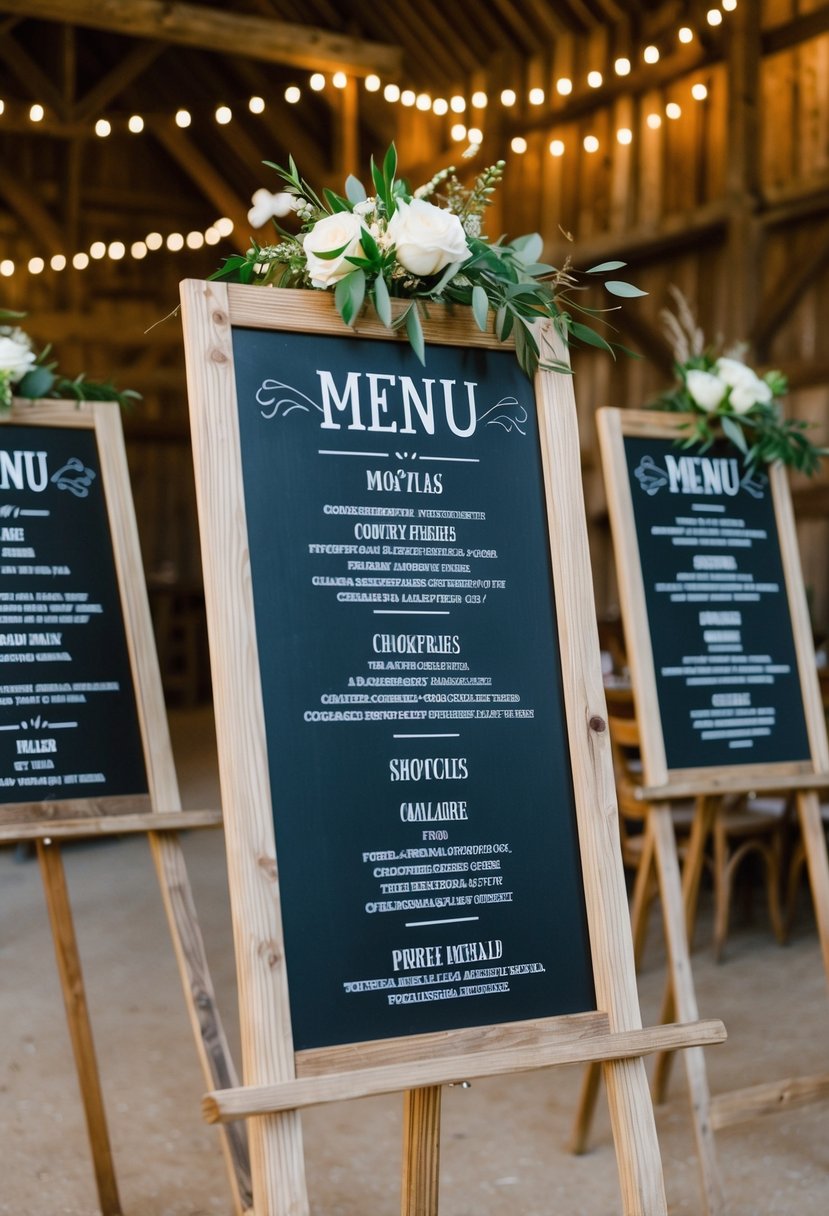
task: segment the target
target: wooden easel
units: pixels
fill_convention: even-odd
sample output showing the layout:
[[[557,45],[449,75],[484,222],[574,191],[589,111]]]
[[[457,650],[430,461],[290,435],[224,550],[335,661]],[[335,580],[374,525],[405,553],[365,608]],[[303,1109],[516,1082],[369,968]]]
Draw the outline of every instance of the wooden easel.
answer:
[[[259,1216],[308,1216],[299,1110],[309,1105],[386,1092],[406,1092],[401,1211],[407,1216],[432,1216],[437,1210],[440,1085],[453,1081],[588,1059],[602,1060],[607,1082],[623,1201],[626,1216],[658,1216],[666,1211],[660,1159],[642,1057],[668,1039],[674,1047],[720,1041],[725,1033],[718,1022],[643,1029],[637,999],[624,883],[615,826],[615,804],[588,559],[573,392],[568,377],[539,374],[535,392],[546,500],[544,508],[557,607],[567,745],[570,755],[598,1009],[574,1014],[295,1050],[280,904],[280,879],[272,807],[279,790],[271,790],[259,651],[250,574],[251,554],[243,476],[234,327],[286,335],[301,333],[352,343],[326,294],[244,288],[192,281],[181,286],[193,439],[237,963],[246,1085],[208,1093],[204,1114],[213,1123],[249,1118],[254,1202]],[[498,349],[495,338],[478,333],[466,317],[432,306],[424,327],[427,344]],[[372,349],[399,340],[371,317],[359,320],[360,345],[355,342],[347,367],[372,357]],[[299,409],[309,410],[308,388],[302,387]]]
[[[85,1113],[99,1201],[104,1216],[119,1216],[121,1211],[79,955],[60,848],[61,840],[136,833],[147,835],[160,887],[203,1074],[209,1083],[235,1084],[236,1074],[216,1004],[201,935],[177,831],[221,825],[219,810],[182,810],[170,740],[143,573],[118,405],[113,403],[54,401],[32,403],[16,401],[1,425],[47,430],[86,430],[94,433],[129,661],[147,779],[147,794],[98,798],[73,797],[0,805],[0,842],[34,841],[47,904],[67,1019]],[[249,1208],[250,1184],[246,1139],[239,1129],[222,1138],[235,1209],[239,1216]]]
[[[656,856],[670,970],[662,1010],[662,1018],[698,1016],[687,932],[696,904],[705,846],[722,795],[757,791],[796,794],[825,969],[829,979],[829,863],[816,790],[829,784],[829,753],[788,484],[781,465],[768,469],[785,586],[785,596],[796,657],[799,692],[808,740],[809,758],[768,764],[756,763],[729,767],[672,769],[668,766],[641,559],[624,444],[627,437],[654,439],[663,443],[682,437],[683,417],[607,409],[599,412],[598,422],[628,652],[641,737],[645,783],[639,793],[648,806],[645,848],[653,847]],[[710,1096],[702,1051],[685,1053],[706,1210],[714,1216],[724,1209],[713,1135],[714,1130],[760,1114],[826,1097],[829,1087],[827,1075],[765,1082],[735,1093]],[[696,797],[697,808],[681,881],[668,799]],[[586,1074],[572,1140],[573,1151],[585,1149],[599,1080],[594,1068]],[[664,1098],[671,1056],[660,1052],[656,1064],[653,1095],[658,1102]]]

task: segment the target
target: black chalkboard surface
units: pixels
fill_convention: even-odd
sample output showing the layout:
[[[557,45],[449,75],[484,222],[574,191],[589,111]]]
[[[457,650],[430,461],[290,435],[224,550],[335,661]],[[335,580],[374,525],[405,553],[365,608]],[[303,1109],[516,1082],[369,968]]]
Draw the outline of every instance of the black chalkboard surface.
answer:
[[[247,523],[295,1050],[595,1009],[565,723],[534,397],[511,352],[433,346],[425,371],[405,344],[234,327],[233,348]]]
[[[8,425],[0,428],[0,804],[13,804],[116,797],[146,793],[148,787],[95,434],[80,427]],[[0,813],[0,822],[15,816],[12,807]]]
[[[772,492],[764,472],[747,473],[738,450],[723,442],[702,453],[677,447],[673,438],[626,435],[624,448],[645,596],[660,715],[668,769],[809,760],[810,752],[793,629]]]

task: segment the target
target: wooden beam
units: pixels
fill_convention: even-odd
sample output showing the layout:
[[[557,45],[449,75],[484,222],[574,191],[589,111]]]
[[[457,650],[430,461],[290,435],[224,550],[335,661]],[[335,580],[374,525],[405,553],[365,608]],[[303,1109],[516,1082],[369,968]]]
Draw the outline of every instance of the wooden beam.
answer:
[[[62,92],[53,82],[51,78],[17,41],[8,33],[0,37],[0,58],[23,86],[31,97],[41,102],[64,120],[69,117],[68,107]]]
[[[17,216],[25,233],[37,244],[38,252],[52,254],[66,251],[66,240],[60,227],[33,192],[30,185],[21,181],[14,173],[0,172],[0,194]]]
[[[150,124],[149,128],[157,141],[180,167],[208,200],[216,207],[219,214],[226,216],[233,221],[234,229],[231,239],[236,249],[243,254],[250,246],[250,226],[247,220],[248,207],[228,185],[224,176],[207,159],[179,128],[166,122]]]
[[[727,340],[744,340],[753,332],[760,290],[760,268],[763,233],[758,218],[761,195],[761,178],[759,118],[761,99],[761,62],[760,15],[758,6],[741,5],[730,16],[728,50],[728,146],[726,184],[729,206],[727,261],[727,279],[729,332],[724,335]]]
[[[166,48],[166,44],[157,40],[138,44],[92,88],[75,104],[73,116],[77,121],[88,121],[93,118],[132,83],[141,76]]]
[[[774,54],[816,37],[829,31],[829,4],[824,4],[820,8],[797,17],[790,21],[767,30],[762,37],[763,54]]]
[[[810,240],[807,251],[796,266],[788,263],[779,280],[763,301],[751,335],[752,345],[760,362],[767,360],[767,351],[777,330],[791,313],[808,287],[821,275],[829,263],[829,220]]]
[[[218,8],[159,0],[131,0],[128,5],[119,0],[0,0],[0,10],[28,18],[56,21],[111,31],[131,37],[161,39],[166,42],[313,70],[328,71],[341,70],[360,77],[374,72],[395,77],[400,71],[400,52],[398,48],[303,25],[292,24],[238,13],[230,5]]]

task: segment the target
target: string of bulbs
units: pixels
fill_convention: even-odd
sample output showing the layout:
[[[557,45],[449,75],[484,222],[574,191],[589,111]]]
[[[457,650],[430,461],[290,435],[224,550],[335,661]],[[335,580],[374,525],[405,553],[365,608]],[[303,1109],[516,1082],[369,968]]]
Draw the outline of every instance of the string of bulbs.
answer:
[[[127,246],[123,241],[97,242],[71,256],[56,253],[49,260],[50,269],[59,272],[69,268],[80,270],[105,257],[119,261],[128,255],[137,261],[163,248],[172,253],[213,245],[233,231],[232,221],[224,216],[205,230],[168,234],[166,238],[156,231]],[[364,78],[364,87],[369,94],[381,95],[386,102],[453,119],[449,137],[456,143],[465,142],[473,148],[484,142],[483,128],[460,120],[470,112],[480,120],[491,100],[483,90],[474,91],[468,100],[463,94],[433,98],[427,93],[406,89],[393,82],[384,83],[374,73]],[[711,28],[722,25],[724,14],[736,10],[738,0],[720,0],[719,6],[708,9],[705,19]],[[612,65],[615,76],[623,78],[631,73],[633,66],[630,57],[618,56]],[[126,131],[135,136],[145,131],[145,118],[137,113],[126,118]],[[544,88],[532,87],[525,98],[531,107],[541,107],[548,98]],[[563,75],[555,81],[554,90],[562,98],[572,94],[575,86],[572,79]],[[213,117],[220,126],[233,121],[233,110],[226,103],[216,106]],[[641,57],[646,66],[658,63],[662,53],[654,43],[643,47]],[[97,137],[108,138],[114,131],[112,120],[101,116],[93,126]],[[194,120],[191,111],[180,107],[172,117],[179,129],[189,128]],[[283,100],[292,106],[302,101],[302,89],[294,83],[284,89]],[[587,88],[598,91],[604,84],[604,74],[594,68],[585,75]],[[324,92],[329,82],[323,73],[312,73],[307,83],[313,92]],[[497,99],[508,110],[519,102],[516,89],[504,88]],[[47,117],[44,105],[33,102],[27,114],[32,124],[39,124]],[[9,258],[0,260],[0,276],[10,277],[24,268]],[[560,159],[568,150],[564,140],[557,137],[549,141],[549,155]],[[247,100],[247,110],[256,116],[266,110],[265,98],[255,95]],[[588,155],[597,152],[601,145],[597,135],[586,134],[580,144]],[[47,266],[44,257],[31,257],[25,267],[31,275],[42,273]],[[664,105],[664,116],[673,122],[682,116],[682,108],[675,100]],[[686,45],[694,41],[695,32],[685,24],[677,29],[677,42]],[[614,137],[621,146],[634,142],[632,129],[621,126]],[[705,84],[698,81],[691,86],[691,98],[702,102],[709,94]],[[512,152],[520,156],[529,149],[524,136],[514,136],[510,145]],[[347,88],[349,77],[343,72],[335,72],[330,79],[331,86],[339,90]],[[652,131],[662,126],[663,114],[653,110],[644,120]],[[0,117],[5,113],[5,102],[0,98]]]

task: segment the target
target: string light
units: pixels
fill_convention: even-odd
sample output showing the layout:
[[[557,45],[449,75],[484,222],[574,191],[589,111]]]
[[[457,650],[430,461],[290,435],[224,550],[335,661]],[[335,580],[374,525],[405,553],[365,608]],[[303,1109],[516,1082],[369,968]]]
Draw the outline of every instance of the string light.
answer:
[[[486,107],[488,103],[488,98],[486,93],[482,91],[476,91],[472,96],[471,103],[474,108],[481,109]]]
[[[128,129],[131,133],[136,134],[141,133],[144,129],[144,119],[139,115],[132,115],[128,121]]]
[[[558,94],[562,96],[569,96],[573,91],[573,84],[572,80],[566,77],[558,79],[555,86]]]
[[[13,276],[15,267],[14,262],[10,259],[5,259],[0,262],[0,273],[5,277]]]
[[[450,100],[450,108],[453,113],[464,113],[467,107],[466,99],[462,96],[458,95],[454,95]]]
[[[456,142],[460,142],[466,139],[467,132],[466,125],[459,123],[455,123],[452,127],[450,133],[452,140]]]
[[[107,249],[107,254],[111,260],[120,260],[126,255],[126,248],[123,242],[119,241],[112,241]]]
[[[565,151],[565,145],[563,141],[559,139],[554,139],[550,142],[549,149],[552,156],[557,157],[563,156]]]
[[[545,100],[545,95],[544,90],[538,87],[530,89],[528,96],[529,103],[535,106],[539,106],[543,104]]]
[[[164,242],[161,234],[157,232],[153,231],[146,236],[145,240],[147,247],[150,251],[156,251],[161,248]]]
[[[603,83],[603,76],[601,72],[597,70],[593,70],[588,73],[587,80],[588,86],[591,88],[596,89],[601,87]]]
[[[230,123],[232,119],[232,111],[225,105],[220,105],[215,112],[215,119],[218,124],[222,125],[226,125]]]
[[[479,145],[483,143],[483,133],[481,129],[472,127],[468,129],[467,136],[470,144],[474,144]]]
[[[675,102],[669,102],[664,109],[667,117],[672,120],[680,119],[682,111],[680,105]]]
[[[286,88],[284,94],[284,100],[290,104],[296,104],[301,99],[301,89],[297,86],[293,85]]]
[[[698,82],[692,86],[691,91],[692,97],[696,100],[701,101],[706,99],[708,95],[708,88],[704,83]]]
[[[584,138],[583,143],[584,150],[589,153],[593,153],[599,150],[599,141],[597,137],[593,135],[589,135]]]
[[[405,107],[409,108],[415,105],[416,95],[414,91],[410,89],[407,89],[402,92],[400,96],[400,103]]]
[[[4,114],[5,109],[5,105],[4,101],[0,98],[0,115]]]
[[[381,84],[380,77],[375,74],[369,74],[365,79],[364,86],[367,91],[373,93],[379,91]]]
[[[89,264],[89,256],[84,252],[77,252],[72,259],[72,264],[75,269],[81,270],[87,268]]]
[[[660,50],[654,45],[649,45],[644,48],[643,55],[643,59],[647,64],[652,65],[660,61]]]
[[[90,257],[95,260],[99,260],[106,256],[106,244],[102,241],[96,241],[91,244],[89,251]]]
[[[336,71],[332,77],[332,85],[338,89],[343,89],[347,86],[348,78],[345,72],[341,71]]]
[[[400,97],[400,89],[398,85],[391,83],[384,86],[383,95],[386,101],[392,103],[397,102]]]
[[[431,96],[427,93],[421,93],[416,96],[416,100],[415,104],[417,109],[424,112],[430,110],[432,105],[432,101]]]
[[[620,145],[628,145],[632,143],[633,137],[632,131],[628,128],[621,128],[617,131],[616,136],[617,140]]]
[[[95,126],[95,132],[97,136],[104,138],[110,135],[112,129],[111,124],[107,119],[101,118],[96,121]]]
[[[184,246],[184,238],[182,234],[174,231],[173,233],[169,234],[166,240],[167,249],[171,252],[179,252]]]
[[[250,98],[248,103],[248,107],[251,113],[256,114],[260,114],[264,112],[265,106],[265,102],[263,98],[255,95]]]
[[[323,90],[325,87],[325,78],[323,74],[319,73],[315,73],[310,76],[309,83],[311,89],[318,92]]]
[[[623,56],[616,59],[614,65],[614,70],[618,76],[626,76],[630,74],[631,70],[631,62],[629,58]]]
[[[723,18],[722,12],[718,9],[713,8],[708,10],[706,17],[708,24],[713,27],[721,25]]]
[[[30,106],[29,117],[31,121],[36,123],[43,120],[45,113],[44,107],[40,103],[36,103]]]
[[[145,242],[141,241],[135,241],[130,247],[130,255],[136,260],[141,260],[147,256],[148,248]]]
[[[28,269],[31,274],[39,274],[45,269],[45,263],[42,257],[31,257],[28,263]]]
[[[646,121],[648,127],[653,130],[659,129],[662,124],[662,118],[660,114],[654,112],[648,115]]]
[[[50,260],[50,266],[53,271],[59,272],[65,269],[67,262],[65,255],[61,254],[54,254]]]
[[[432,110],[435,115],[442,116],[448,113],[449,104],[446,98],[436,98],[432,104]]]
[[[511,141],[511,147],[512,151],[518,154],[522,154],[526,153],[528,145],[527,146],[527,141],[524,137],[516,136]]]
[[[204,232],[205,242],[209,247],[218,244],[221,239],[221,235],[215,226],[211,226]]]
[[[514,105],[517,99],[516,92],[512,89],[503,89],[500,95],[500,98],[502,105],[508,108]]]
[[[678,32],[678,38],[681,43],[688,44],[694,40],[694,34],[690,27],[685,26],[680,28]]]
[[[175,118],[175,122],[178,127],[183,129],[188,128],[191,124],[192,119],[189,111],[185,109],[179,109],[176,113]]]
[[[197,250],[202,248],[205,243],[205,238],[203,233],[197,230],[193,230],[188,233],[185,239],[186,246],[192,250]]]
[[[728,12],[731,12],[735,10],[737,6],[737,0],[721,0],[722,9]]]

